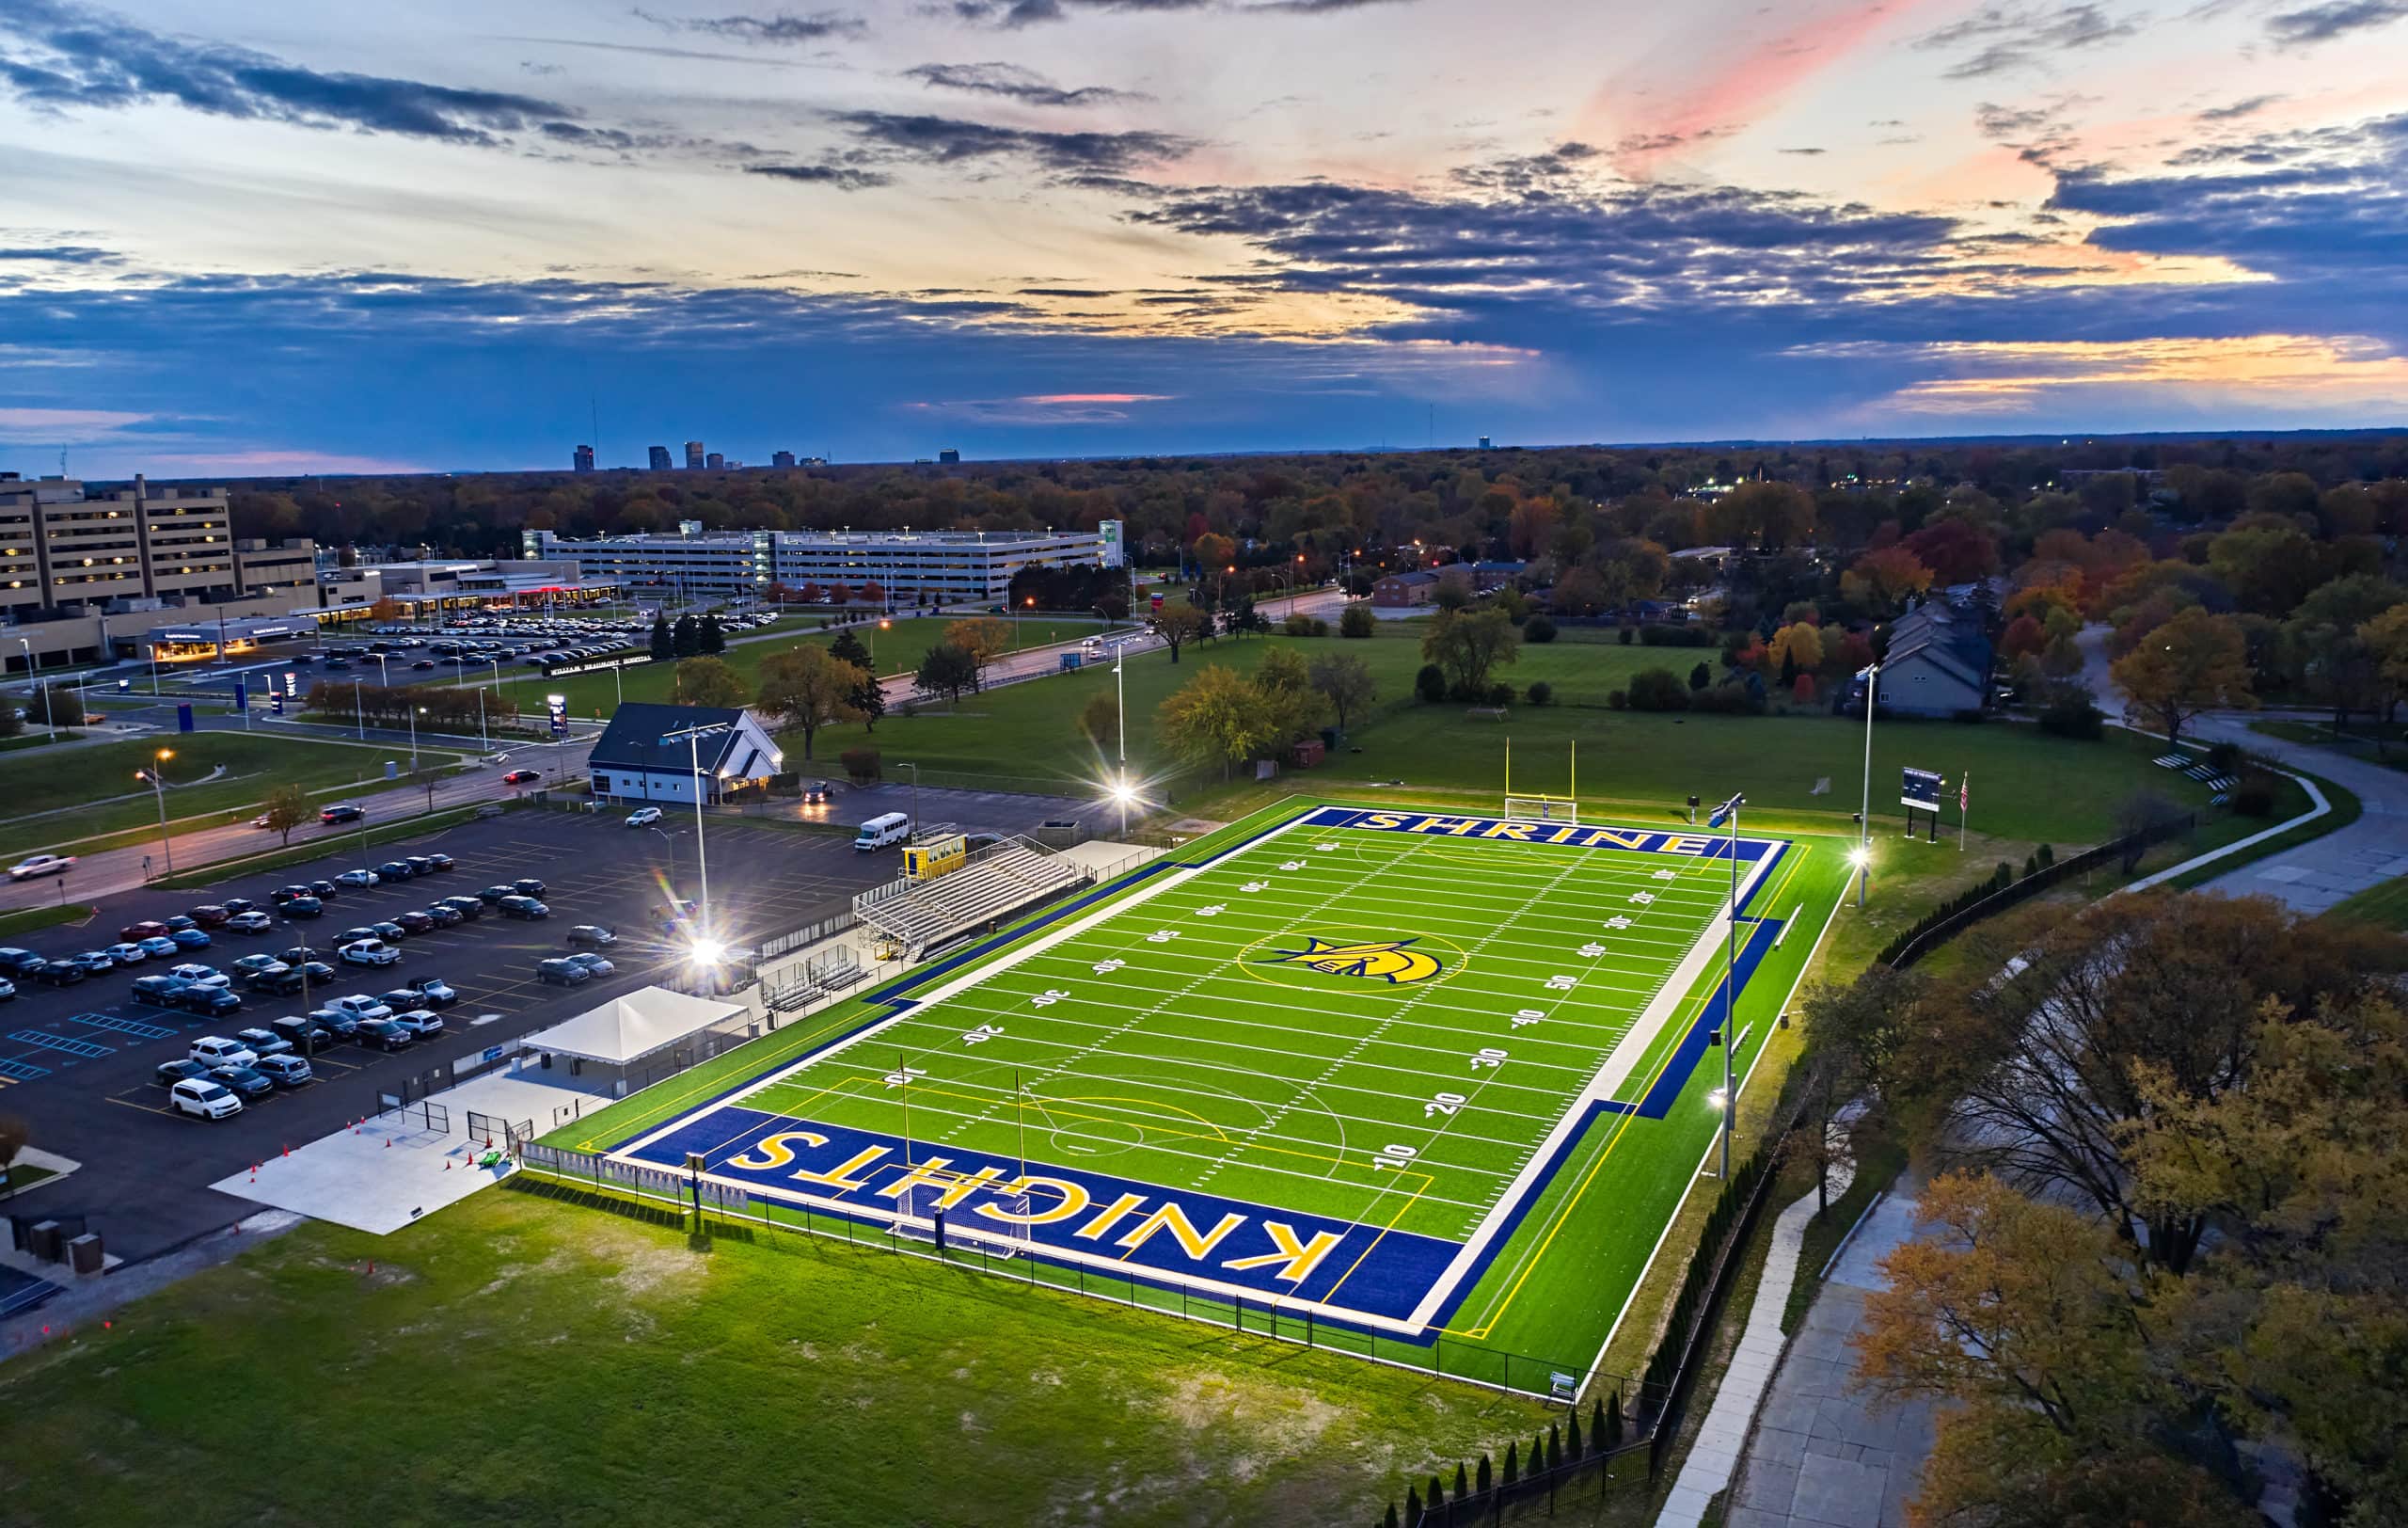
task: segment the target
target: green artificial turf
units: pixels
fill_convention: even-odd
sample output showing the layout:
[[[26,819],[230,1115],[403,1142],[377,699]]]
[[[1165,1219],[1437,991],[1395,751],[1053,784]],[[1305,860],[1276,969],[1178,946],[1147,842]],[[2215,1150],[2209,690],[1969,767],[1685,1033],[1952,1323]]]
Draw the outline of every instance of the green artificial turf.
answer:
[[[743,1083],[736,1107],[907,1141],[914,1162],[1074,1169],[1181,1192],[1493,1251],[1436,1340],[1320,1329],[1323,1343],[1543,1393],[1555,1373],[1587,1376],[1623,1312],[1716,1130],[1720,1052],[1708,1051],[1660,1118],[1587,1108],[1583,1091],[1636,1106],[1719,999],[1724,944],[1711,935],[1728,891],[1728,863],[1695,857],[1717,840],[1700,836],[1684,854],[1305,825],[1214,852],[1300,810],[1292,805],[1181,852],[1193,872],[1140,878],[1124,897],[925,992],[891,1024],[790,1071],[794,1058],[888,1010],[863,1001],[720,1059],[551,1138],[580,1150],[636,1142]],[[1751,890],[1741,937],[1766,947],[1739,1003],[1741,1074],[1760,1050],[1837,899],[1847,870],[1836,845],[1796,839]],[[1126,1281],[1113,1271],[1040,1265],[1031,1276],[1239,1321],[1227,1301]],[[1298,1285],[1326,1319],[1355,1310],[1335,1267]],[[744,1162],[743,1115],[704,1131]],[[792,1221],[800,1201],[768,1194]]]

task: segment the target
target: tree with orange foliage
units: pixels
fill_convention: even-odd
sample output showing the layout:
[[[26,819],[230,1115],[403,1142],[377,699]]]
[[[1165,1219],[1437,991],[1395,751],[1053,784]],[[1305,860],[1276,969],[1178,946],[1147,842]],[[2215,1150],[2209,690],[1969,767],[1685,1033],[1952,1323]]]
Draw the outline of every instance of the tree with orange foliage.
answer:
[[[1904,599],[1928,590],[1933,581],[1933,571],[1904,547],[1891,546],[1867,552],[1841,576],[1842,594],[1850,603],[1880,618],[1894,613]]]

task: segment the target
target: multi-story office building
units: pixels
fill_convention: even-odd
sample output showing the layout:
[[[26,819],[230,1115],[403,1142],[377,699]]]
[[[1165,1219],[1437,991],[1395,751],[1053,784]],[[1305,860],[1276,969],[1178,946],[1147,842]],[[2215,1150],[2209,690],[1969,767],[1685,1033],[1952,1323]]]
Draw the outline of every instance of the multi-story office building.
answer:
[[[280,615],[316,604],[315,548],[306,538],[276,543],[232,537],[228,496],[222,491],[152,489],[138,476],[131,487],[91,492],[80,482],[54,477],[27,482],[15,473],[0,471],[0,617],[8,623],[0,644],[8,669],[22,670],[28,647],[39,666],[117,656],[131,651],[138,622],[112,618],[207,605],[213,616]]]
[[[582,473],[594,471],[595,468],[595,452],[593,446],[580,444],[575,448],[573,455],[573,468],[575,471]]]
[[[705,455],[704,442],[697,440],[689,440],[684,444],[684,454],[686,468],[690,470],[700,470],[705,467]]]
[[[937,460],[940,465],[955,465],[960,462],[960,454],[958,450],[954,448],[940,449]]]
[[[796,464],[796,456],[792,451],[780,450],[772,453],[771,459],[771,468],[782,469],[792,469]]]
[[[706,454],[705,461],[705,468],[710,470],[721,470],[725,469],[727,465],[725,458],[721,454],[713,452]]]
[[[752,597],[774,583],[790,591],[878,585],[898,603],[992,603],[1006,597],[1013,574],[1029,566],[1124,565],[1121,521],[1104,521],[1095,533],[1060,531],[986,533],[723,532],[566,540],[548,531],[522,532],[522,553],[529,558],[573,560],[584,579],[612,581],[635,591],[694,598]]]
[[[648,448],[648,462],[650,470],[657,471],[671,470],[673,464],[673,460],[670,451],[664,446],[655,445]]]

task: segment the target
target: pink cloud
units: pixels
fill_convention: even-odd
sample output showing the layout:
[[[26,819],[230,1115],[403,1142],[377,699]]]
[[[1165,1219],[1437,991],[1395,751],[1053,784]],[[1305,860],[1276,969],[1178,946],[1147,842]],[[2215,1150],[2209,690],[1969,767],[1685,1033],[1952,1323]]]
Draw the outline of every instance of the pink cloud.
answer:
[[[1028,404],[1043,406],[1116,405],[1144,402],[1170,401],[1170,395],[1129,393],[1098,392],[1094,393],[1068,393],[1024,396],[1018,401]]]

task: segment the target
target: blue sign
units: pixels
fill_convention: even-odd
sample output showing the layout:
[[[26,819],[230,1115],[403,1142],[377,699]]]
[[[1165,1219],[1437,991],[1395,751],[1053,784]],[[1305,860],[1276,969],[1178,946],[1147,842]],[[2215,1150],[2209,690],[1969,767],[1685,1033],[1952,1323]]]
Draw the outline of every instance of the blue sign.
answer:
[[[271,715],[281,717],[285,711],[285,695],[280,692],[271,688],[269,694]]]
[[[569,732],[565,711],[565,698],[561,696],[547,696],[551,734],[556,738],[564,737]]]
[[[1911,768],[1903,770],[1901,805],[1937,814],[1941,790],[1944,782],[1940,772]]]
[[[130,678],[121,677],[116,682],[119,693],[129,692],[133,684]]]
[[[177,709],[179,733],[188,733],[195,732],[196,726],[192,703],[179,703]]]
[[[246,681],[238,678],[233,685],[233,692],[234,704],[238,711],[246,711],[248,704],[248,691]]]

